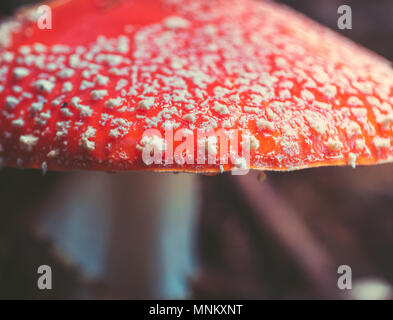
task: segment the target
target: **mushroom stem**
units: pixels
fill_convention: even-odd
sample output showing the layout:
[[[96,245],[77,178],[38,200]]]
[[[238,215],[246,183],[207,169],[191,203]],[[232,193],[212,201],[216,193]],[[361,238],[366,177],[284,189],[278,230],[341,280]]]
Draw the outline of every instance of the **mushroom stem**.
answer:
[[[80,266],[84,276],[102,282],[103,289],[100,293],[86,292],[87,298],[122,298],[120,299],[185,298],[188,294],[188,277],[192,276],[195,266],[194,249],[194,219],[198,205],[197,200],[196,176],[181,174],[127,173],[110,175],[93,172],[81,172],[65,177],[53,193],[52,202],[44,204],[42,219],[38,223],[38,228],[43,235],[48,237],[54,242],[54,246],[75,264]]]

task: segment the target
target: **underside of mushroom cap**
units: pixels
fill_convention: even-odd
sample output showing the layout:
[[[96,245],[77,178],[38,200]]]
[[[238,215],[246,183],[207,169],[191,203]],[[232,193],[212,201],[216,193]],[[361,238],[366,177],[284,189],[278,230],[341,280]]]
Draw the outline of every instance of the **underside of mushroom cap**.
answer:
[[[248,0],[131,0],[127,1],[91,0],[60,0],[46,3],[52,8],[52,29],[39,29],[37,7],[24,10],[0,26],[0,160],[4,165],[55,170],[77,169],[119,171],[124,170],[145,170],[199,172],[216,172],[229,170],[234,167],[264,170],[292,170],[318,166],[375,164],[393,161],[392,131],[393,111],[393,71],[387,61],[290,9],[273,3]],[[229,150],[222,147],[223,141],[229,142]]]

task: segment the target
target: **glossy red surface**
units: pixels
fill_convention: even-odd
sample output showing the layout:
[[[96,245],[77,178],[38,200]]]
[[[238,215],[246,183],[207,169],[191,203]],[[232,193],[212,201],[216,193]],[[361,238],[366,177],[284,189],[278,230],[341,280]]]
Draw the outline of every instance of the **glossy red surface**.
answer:
[[[385,60],[287,8],[268,2],[232,0],[200,0],[180,1],[170,0],[126,1],[70,0],[48,2],[52,9],[52,30],[39,30],[32,16],[36,9],[26,11],[2,26],[0,38],[0,83],[3,88],[0,94],[0,157],[4,165],[58,170],[75,169],[116,170],[166,170],[200,172],[230,170],[242,156],[236,156],[227,164],[184,164],[175,163],[146,165],[142,160],[142,151],[149,146],[163,146],[163,140],[142,140],[143,133],[149,129],[157,129],[164,139],[165,129],[182,130],[195,135],[198,129],[251,132],[251,161],[246,167],[263,170],[292,170],[316,166],[373,164],[392,161],[393,71]],[[212,147],[216,152],[220,148],[213,143]],[[181,141],[174,143],[174,150]]]

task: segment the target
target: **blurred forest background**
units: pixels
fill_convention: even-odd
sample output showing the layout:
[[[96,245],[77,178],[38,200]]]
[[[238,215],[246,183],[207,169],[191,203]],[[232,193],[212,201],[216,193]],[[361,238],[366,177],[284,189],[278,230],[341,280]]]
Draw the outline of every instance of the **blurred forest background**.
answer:
[[[318,298],[390,298],[393,279],[393,164],[372,167],[348,168],[322,168],[289,173],[268,173],[265,181],[261,183],[252,175],[245,177],[222,176],[198,177],[200,208],[197,219],[197,244],[200,270],[188,280],[190,285],[189,298],[259,298],[263,299]],[[86,277],[49,239],[36,230],[36,223],[40,218],[40,204],[48,200],[52,189],[62,181],[66,173],[49,173],[44,176],[39,171],[2,169],[0,175],[0,298],[34,298],[117,297],[116,293],[108,292],[100,279]],[[391,40],[393,33],[393,0],[364,0],[343,1],[335,0],[282,0],[287,4],[391,60],[393,59],[393,44]],[[53,267],[57,290],[42,292],[36,289],[37,266],[43,262]],[[337,269],[341,265],[352,266],[354,290],[344,292],[337,289]],[[344,31],[337,30],[337,8],[343,4],[351,5],[353,13],[353,29]],[[2,0],[0,4],[0,13],[4,18],[19,6],[32,1]],[[143,290],[142,285],[129,288],[128,298],[149,298],[155,295]]]

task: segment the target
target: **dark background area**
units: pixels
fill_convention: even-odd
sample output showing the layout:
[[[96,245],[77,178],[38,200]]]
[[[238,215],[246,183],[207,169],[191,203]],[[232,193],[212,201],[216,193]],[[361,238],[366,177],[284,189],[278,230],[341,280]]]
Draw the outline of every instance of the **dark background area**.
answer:
[[[191,280],[193,296],[199,298],[308,298],[341,297],[342,293],[331,287],[336,283],[338,265],[346,264],[353,266],[355,280],[377,278],[387,283],[393,284],[393,165],[384,165],[375,167],[349,168],[322,168],[289,173],[268,173],[262,208],[256,209],[260,203],[254,199],[245,198],[240,191],[256,182],[248,180],[242,183],[230,176],[200,177],[203,194],[203,202],[199,225],[199,248],[202,268],[199,277]],[[31,221],[36,218],[30,212],[41,201],[45,201],[48,191],[62,178],[63,174],[49,173],[43,178],[39,171],[3,169],[0,174],[0,298],[72,298],[81,287],[89,287],[93,291],[101,289],[82,278],[75,267],[68,264],[66,259],[53,250],[51,243],[39,236],[31,227]],[[350,1],[328,0],[283,0],[283,2],[393,61],[393,0],[356,0]],[[49,293],[39,293],[35,288],[36,277],[31,273],[38,260],[56,266],[57,278],[61,279],[56,291]],[[353,12],[353,30],[339,31],[336,26],[338,17],[337,8],[343,4],[351,5]],[[11,1],[1,0],[0,11],[3,16],[10,14],[16,7],[29,1],[15,0]],[[272,211],[272,202],[281,206],[280,215]]]

